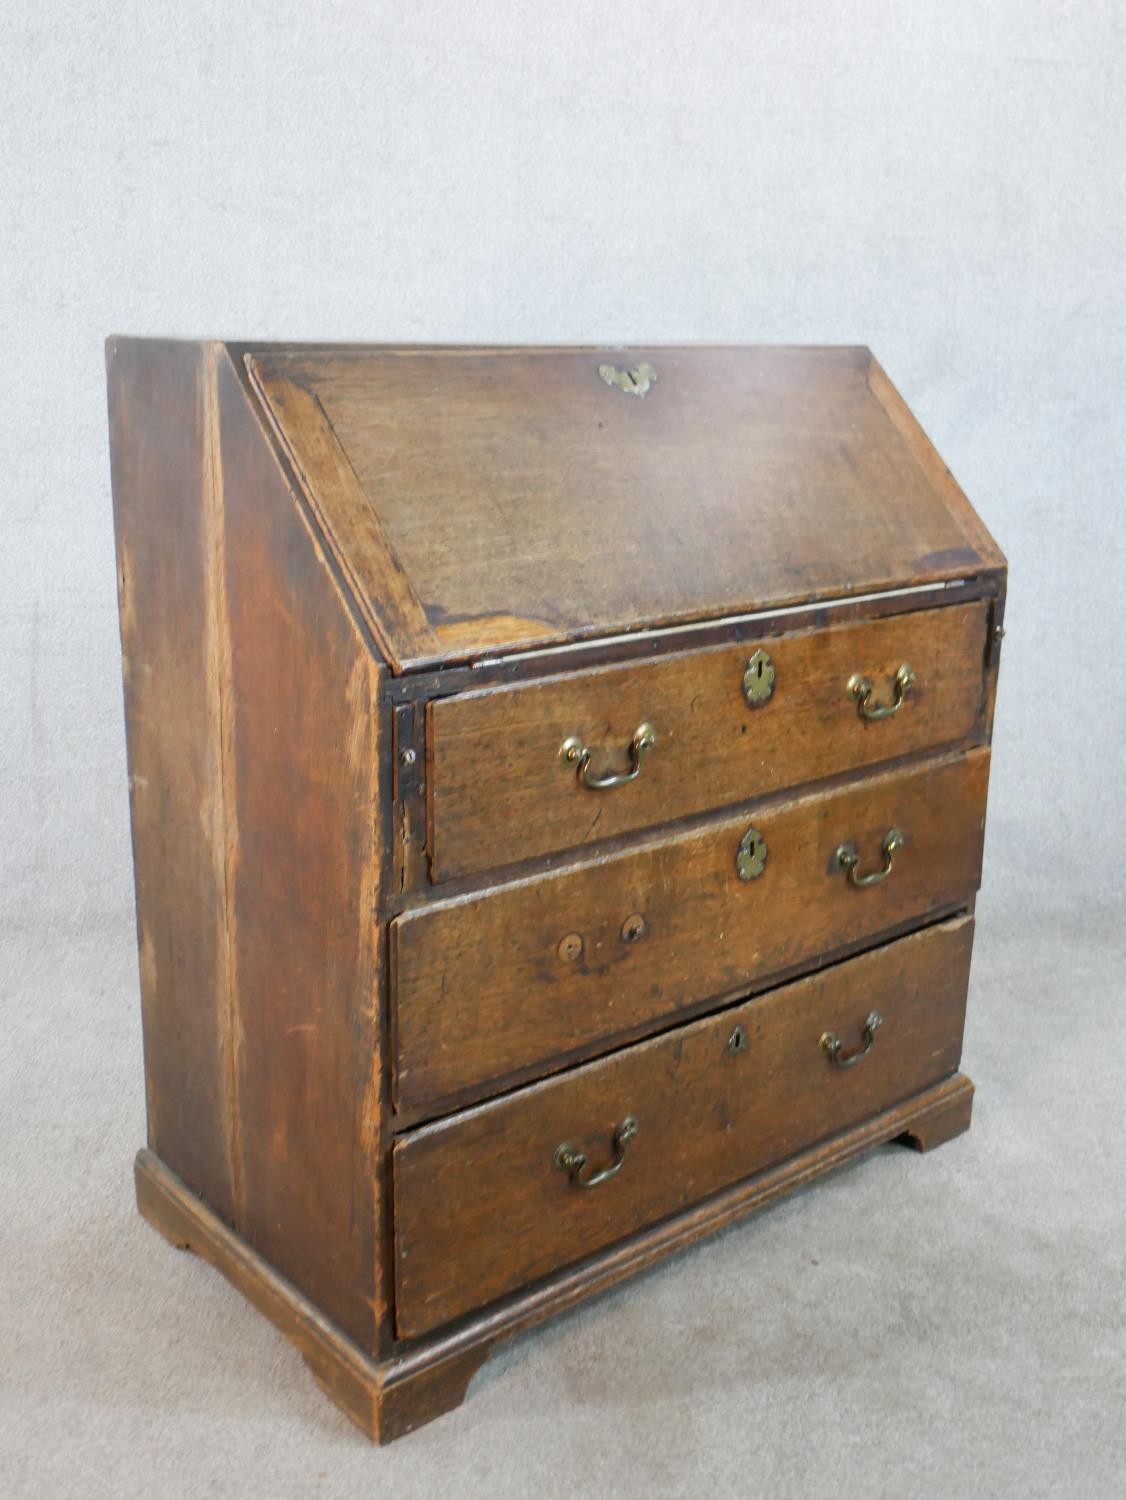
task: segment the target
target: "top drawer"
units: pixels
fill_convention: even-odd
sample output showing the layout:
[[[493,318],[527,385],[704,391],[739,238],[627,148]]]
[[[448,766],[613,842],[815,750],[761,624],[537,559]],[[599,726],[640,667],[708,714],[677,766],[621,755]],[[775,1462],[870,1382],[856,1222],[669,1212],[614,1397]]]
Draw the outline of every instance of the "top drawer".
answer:
[[[983,601],[711,648],[517,685],[484,689],[434,701],[427,707],[429,847],[436,882],[582,845],[919,751],[957,744],[975,735],[983,709],[983,679],[989,604]],[[632,748],[643,725],[652,729],[651,747]]]

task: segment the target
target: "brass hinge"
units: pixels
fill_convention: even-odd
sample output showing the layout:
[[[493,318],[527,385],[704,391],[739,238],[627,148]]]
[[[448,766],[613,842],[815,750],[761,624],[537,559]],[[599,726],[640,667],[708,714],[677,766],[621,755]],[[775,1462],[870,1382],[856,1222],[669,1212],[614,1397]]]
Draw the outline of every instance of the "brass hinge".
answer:
[[[411,702],[394,706],[392,719],[393,797],[394,818],[393,839],[395,892],[401,893],[415,888],[424,877],[426,810],[425,802],[424,706]]]
[[[999,660],[1000,650],[1005,633],[1003,624],[1005,605],[1004,595],[993,601],[990,608],[988,632],[985,654],[985,667],[991,669],[996,666]]]

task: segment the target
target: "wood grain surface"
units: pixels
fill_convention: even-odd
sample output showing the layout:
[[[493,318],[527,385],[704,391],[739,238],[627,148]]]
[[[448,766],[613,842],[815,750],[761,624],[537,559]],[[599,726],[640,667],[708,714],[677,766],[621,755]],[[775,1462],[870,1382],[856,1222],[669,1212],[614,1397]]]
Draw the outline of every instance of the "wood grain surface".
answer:
[[[139,1152],[135,1169],[137,1202],[141,1214],[175,1247],[193,1250],[210,1263],[295,1345],[326,1394],[374,1441],[388,1443],[459,1405],[474,1373],[498,1345],[779,1198],[784,1193],[812,1181],[883,1142],[898,1138],[925,1151],[969,1127],[974,1089],[969,1079],[959,1073],[807,1150],[526,1289],[430,1337],[399,1345],[394,1354],[377,1362],[368,1357],[221,1220],[218,1216],[150,1151]]]
[[[1005,560],[891,383],[866,349],[479,349],[262,346],[110,339],[107,369],[150,1148],[136,1162],[139,1207],[173,1241],[205,1254],[293,1340],[333,1398],[383,1442],[454,1406],[492,1346],[877,1143],[903,1133],[925,1150],[967,1127],[973,1090],[957,1069],[984,823],[1005,583]],[[647,721],[658,739],[638,778],[604,793],[583,788],[558,751],[570,735],[589,745],[594,773],[624,769],[628,739]],[[856,671],[884,702],[903,662],[916,680],[895,717],[864,723],[846,689]],[[861,874],[879,871],[889,829],[902,834],[888,878],[858,890],[840,866],[838,846],[854,841]],[[760,708],[745,703],[742,675],[755,648],[771,654],[776,691]],[[819,1039],[829,1029],[854,1051],[872,1008],[884,1019],[856,1067],[834,1067]],[[565,1142],[596,1172],[620,1157],[620,1170],[587,1191],[553,1161]],[[644,398],[599,369],[654,366]],[[737,867],[743,838],[766,850],[761,872]],[[621,1153],[613,1133],[628,1114],[640,1123]]]
[[[401,1335],[416,1336],[639,1229],[825,1138],[955,1072],[960,1059],[973,918],[963,917],[918,933],[736,1007],[401,1138],[394,1148],[397,1328]],[[583,1190],[553,1160],[557,1147],[566,1142],[587,1155],[589,1171],[611,1164],[614,1129],[629,1116],[638,1124],[616,1176]],[[858,1048],[865,1019],[876,1008],[883,1018],[870,1052],[851,1068],[833,1066],[819,1043],[824,1032],[837,1032],[849,1052]],[[746,1040],[737,1052],[729,1044],[737,1026]]]
[[[351,568],[394,672],[615,632],[967,576],[1003,567],[1003,559],[920,430],[903,424],[882,370],[878,394],[870,385],[871,354],[863,348],[664,348],[654,349],[341,349],[250,352],[250,370],[296,464],[316,488],[316,507]],[[630,395],[600,378],[601,364],[630,368],[642,360],[659,375],[644,398]],[[305,456],[324,451],[326,422],[344,459],[315,469]]]
[[[381,932],[374,919],[383,867],[381,802],[391,784],[381,745],[386,723],[378,704],[382,668],[368,650],[282,472],[259,413],[224,347],[120,340],[107,349],[131,784],[150,1146],[169,1167],[358,1343],[375,1350],[387,1327],[380,1244],[385,1218],[381,1116],[384,1085]]]
[[[748,646],[721,647],[437,699],[428,706],[428,844],[432,878],[437,882],[612,837],[923,750],[969,742],[983,727],[984,673],[990,606],[978,603],[765,638]],[[595,774],[629,769],[628,745],[641,724],[652,723],[658,739],[635,780],[609,790],[588,789],[559,755],[563,741],[574,735],[590,746]],[[894,717],[876,722],[863,719],[846,688],[853,672],[870,678],[876,704],[889,703],[896,670],[910,664],[917,679]],[[770,700],[750,708],[741,685],[753,649],[767,652],[775,675]]]
[[[888,931],[900,923],[970,900],[980,881],[989,751],[981,747],[961,757],[933,760],[795,799],[782,799],[589,862],[410,911],[392,921],[392,1043],[397,1104],[415,1113],[433,1111],[448,1096],[479,1097],[504,1082],[574,1058],[706,999],[738,994],[757,980]],[[869,889],[853,889],[833,858],[842,841],[856,840],[863,874],[881,867],[881,839],[896,826],[908,839],[888,879]],[[757,879],[742,881],[735,868],[739,841],[753,825],[769,848],[764,871]],[[626,923],[638,916],[645,929],[630,940]]]
[[[112,341],[106,347],[111,459],[145,1066],[148,1144],[226,1219],[234,1221],[238,1174],[232,1138],[233,1065],[226,881],[224,782],[218,725],[222,642],[214,563],[216,519],[214,488],[215,421],[202,348],[170,341]]]

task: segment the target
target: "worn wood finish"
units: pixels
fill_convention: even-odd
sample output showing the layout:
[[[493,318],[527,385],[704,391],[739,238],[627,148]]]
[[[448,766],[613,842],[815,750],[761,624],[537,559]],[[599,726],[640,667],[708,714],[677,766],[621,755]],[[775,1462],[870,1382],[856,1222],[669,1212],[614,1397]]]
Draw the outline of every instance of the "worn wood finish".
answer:
[[[769,654],[775,675],[773,696],[750,708],[741,688],[750,653],[743,645],[702,650],[651,661],[437,699],[428,706],[429,848],[432,878],[438,882],[733,804],[929,748],[968,743],[979,728],[983,707],[989,606],[978,604],[765,638],[754,645]],[[562,743],[573,735],[592,747],[595,773],[628,770],[628,743],[641,723],[653,724],[658,738],[635,780],[607,791],[587,788],[559,754]],[[917,678],[896,716],[877,722],[862,719],[846,687],[853,672],[870,678],[876,702],[888,702],[896,670],[906,662]]]
[[[315,395],[297,382],[280,377],[271,384],[269,411],[278,437],[292,458],[304,492],[343,571],[365,611],[365,618],[385,655],[390,655],[399,641],[411,655],[436,653],[439,645],[413,587],[394,554],[376,510],[359,483]],[[374,610],[360,580],[377,574],[380,580],[379,608]]]
[[[644,661],[710,647],[763,641],[766,637],[953,606],[983,600],[995,605],[1004,591],[1003,575],[988,574],[875,594],[827,600],[814,604],[783,607],[712,620],[694,622],[477,658],[472,662],[388,678],[384,692],[391,703],[424,703],[432,698],[507,684],[518,684],[568,672],[588,671],[619,663]]]
[[[373,1441],[388,1443],[461,1404],[474,1373],[498,1345],[638,1272],[883,1143],[900,1138],[911,1144],[937,1144],[933,1122],[951,1135],[968,1126],[973,1093],[969,1079],[959,1074],[869,1119],[850,1130],[642,1232],[436,1336],[401,1346],[396,1356],[376,1363],[329,1323],[297,1288],[280,1276],[149,1151],[139,1153],[135,1170],[138,1207],[143,1216],[176,1248],[192,1250],[208,1261],[294,1344],[327,1396]]]
[[[378,1366],[316,1307],[294,1284],[278,1272],[151,1151],[139,1152],[133,1172],[139,1211],[175,1248],[194,1251],[218,1270],[289,1339],[308,1364],[319,1384],[341,1409],[369,1435],[377,1439],[380,1383]]]
[[[377,1247],[383,1231],[381,933],[370,917],[381,893],[380,801],[390,780],[380,767],[379,665],[368,651],[294,502],[263,426],[222,346],[168,346],[116,340],[107,348],[121,591],[150,1138],[152,1149],[275,1266],[364,1347],[377,1349],[386,1318]]]
[[[138,1207],[170,1239],[205,1255],[294,1341],[331,1397],[371,1436],[386,1442],[455,1405],[491,1347],[879,1142],[901,1135],[924,1151],[968,1126],[973,1088],[957,1068],[1006,590],[1004,559],[901,399],[867,350],[324,348],[109,340],[107,361],[150,1145],[136,1161]],[[609,794],[581,792],[557,752],[572,733],[591,743],[599,770],[647,718],[660,736],[640,779]],[[631,1108],[641,1122],[619,1173],[586,1192],[548,1159],[563,1140],[604,1166],[614,1128]],[[917,674],[909,700],[892,720],[863,725],[843,685],[860,670],[883,699],[902,660]],[[837,866],[837,845],[852,838],[871,872],[890,825],[907,834],[889,879],[857,891]],[[839,1071],[818,1045],[827,1025],[855,1047],[873,1004],[887,1017],[861,1063]],[[775,697],[752,711],[740,693],[744,660],[758,645],[775,659]],[[597,366],[647,361],[659,372],[643,399],[601,379]],[[735,850],[752,824],[770,848],[758,879],[738,879]]]
[[[215,420],[200,347],[160,341],[123,345],[111,340],[106,349],[118,584],[145,1063],[148,1143],[230,1222],[236,1211],[236,1169],[231,1132],[233,1059],[227,918],[224,778],[219,735],[222,643],[215,535],[217,528],[213,476]]]
[[[323,446],[326,421],[348,463],[344,475],[322,474],[319,503],[328,530],[337,538],[363,537],[350,551],[355,581],[396,672],[555,642],[981,573],[1004,566],[1000,555],[921,434],[889,418],[890,387],[882,373],[878,396],[868,381],[873,359],[866,348],[661,348],[653,350],[398,349],[250,352],[251,371],[299,468],[309,472],[308,452]],[[644,398],[626,395],[599,379],[600,363],[631,367],[643,359],[657,367],[659,379]],[[398,604],[405,575],[438,644],[428,643],[413,611],[405,629]],[[304,418],[295,408],[293,392],[308,393]]]
[[[972,1114],[973,1092],[972,1088],[953,1091],[947,1099],[913,1121],[900,1138],[903,1143],[922,1153],[933,1150],[969,1129]]]
[[[436,1111],[443,1098],[477,1086],[478,1093],[551,1061],[604,1045],[637,1026],[656,1023],[701,1000],[737,995],[753,981],[843,947],[971,897],[980,880],[989,752],[984,749],[883,774],[853,785],[755,807],[593,862],[409,911],[392,922],[394,1092],[400,1108]],[[908,837],[889,879],[867,890],[853,889],[833,859],[841,842],[856,840],[865,873],[881,866],[881,839],[894,826]],[[739,840],[753,825],[769,848],[765,868],[758,878],[743,882],[735,869]],[[637,915],[645,921],[643,934],[628,940],[626,923]]]
[[[762,1169],[955,1072],[960,1059],[973,920],[965,916],[795,982],[755,1000],[410,1134],[395,1144],[396,1320],[399,1334],[415,1337]],[[628,1117],[639,1123],[615,1176],[593,1188],[581,1189],[552,1160],[557,1147],[566,1142],[587,1156],[588,1170],[598,1171],[614,1161],[613,1132]],[[874,1009],[884,1016],[869,1056],[849,1068],[834,1067],[818,1043],[825,1031],[836,1032],[849,1052],[859,1049],[865,1018]]]
[[[380,899],[383,855],[381,805],[390,777],[380,758],[387,722],[379,703],[382,672],[346,611],[229,363],[218,373],[223,432],[225,554],[230,629],[232,834],[237,840],[228,894],[233,929],[238,1028],[238,1132],[243,1161],[242,1234],[365,1348],[376,1349],[388,1298],[377,1248],[382,1208],[381,1103],[383,1090],[381,981],[385,966],[382,931],[371,919]]]

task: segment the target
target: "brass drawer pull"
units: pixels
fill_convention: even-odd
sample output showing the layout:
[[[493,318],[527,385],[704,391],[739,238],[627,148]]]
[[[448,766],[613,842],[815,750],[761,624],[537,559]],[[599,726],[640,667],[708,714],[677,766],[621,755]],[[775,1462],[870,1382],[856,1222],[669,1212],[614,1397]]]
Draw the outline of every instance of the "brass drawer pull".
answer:
[[[581,1188],[593,1188],[616,1175],[624,1163],[627,1144],[638,1134],[639,1126],[636,1117],[628,1116],[615,1129],[612,1138],[614,1159],[608,1166],[585,1177],[581,1175],[587,1163],[587,1155],[567,1143],[560,1144],[554,1153],[553,1162],[555,1169],[569,1171],[571,1183]]]
[[[846,871],[849,883],[860,890],[881,883],[892,873],[894,853],[906,845],[906,837],[900,829],[892,827],[885,835],[881,845],[884,862],[882,868],[862,876],[858,874],[860,856],[856,844],[851,840],[841,844],[835,852],[835,861],[838,867]]]
[[[916,681],[916,675],[910,666],[904,663],[898,669],[893,680],[892,691],[892,700],[889,705],[870,702],[873,689],[871,679],[857,672],[849,678],[847,685],[847,695],[856,702],[859,716],[866,721],[879,721],[895,716]]]
[[[630,768],[627,772],[609,773],[598,775],[592,774],[590,765],[592,750],[578,737],[573,736],[565,740],[559,751],[564,764],[576,766],[579,783],[591,790],[606,790],[632,781],[639,776],[646,753],[655,745],[657,736],[653,726],[646,722],[637,728],[628,748]]]
[[[882,1023],[883,1018],[879,1011],[873,1010],[866,1018],[862,1032],[863,1047],[848,1054],[843,1053],[843,1042],[832,1032],[824,1032],[820,1038],[819,1045],[826,1054],[830,1063],[838,1067],[845,1068],[854,1066],[870,1051],[875,1039],[875,1035]]]

